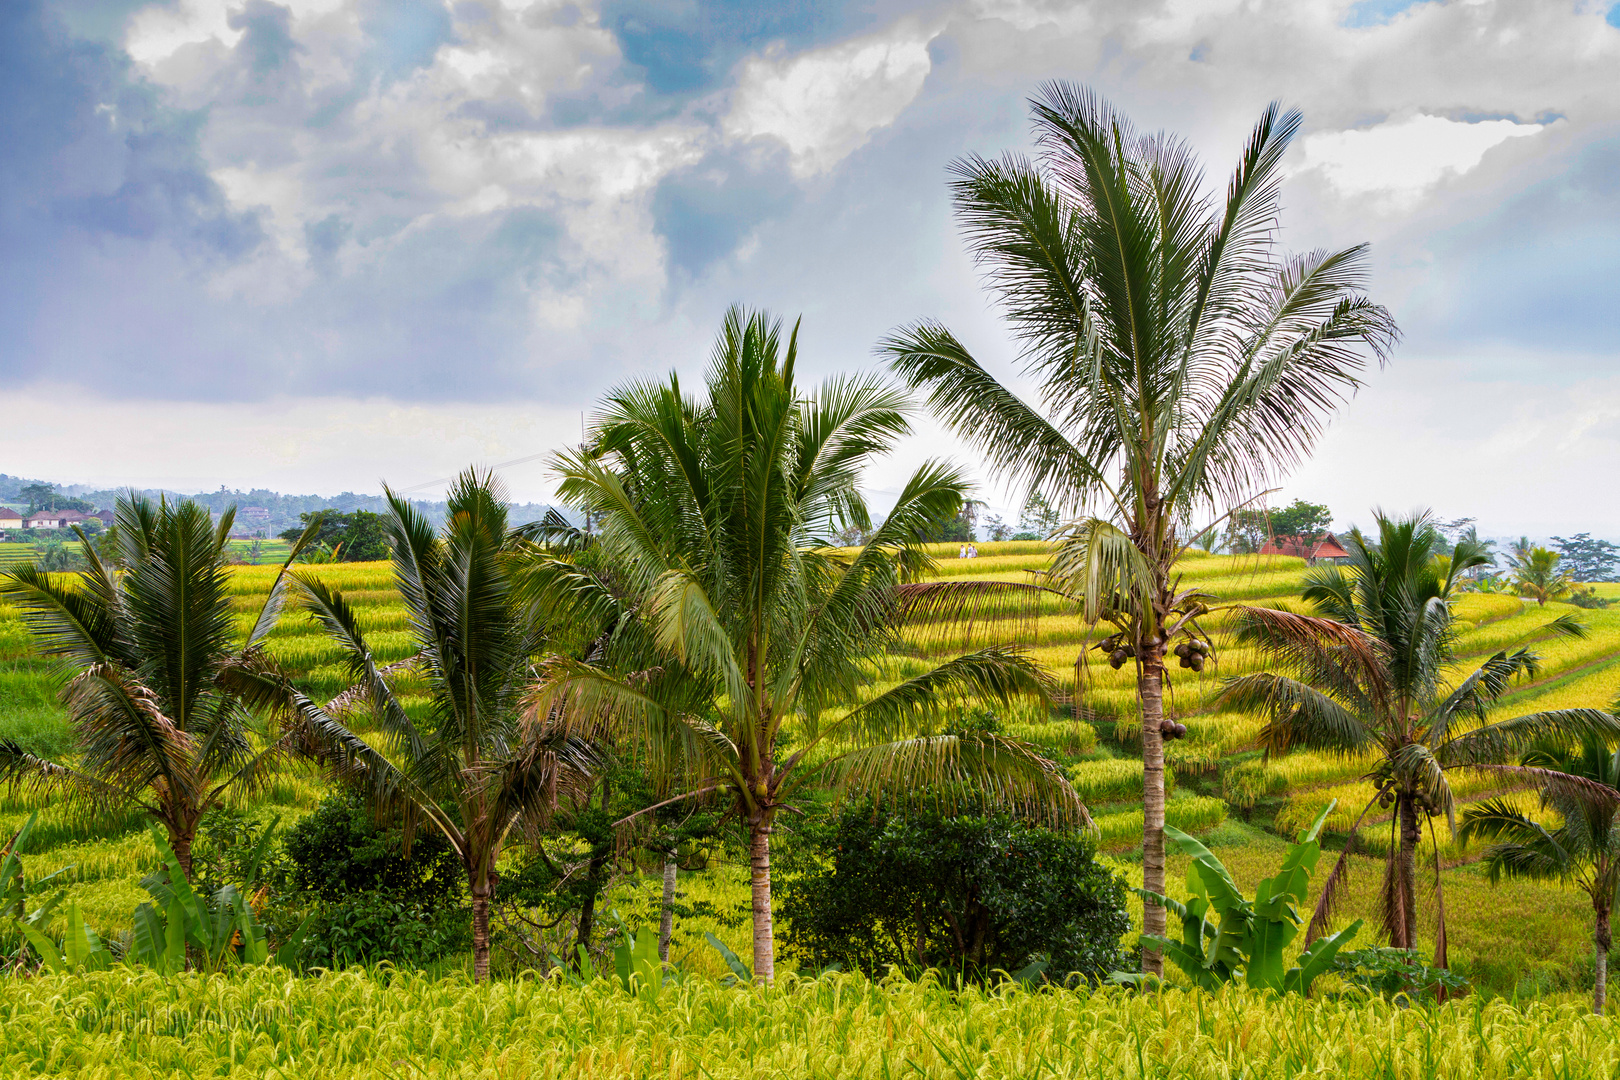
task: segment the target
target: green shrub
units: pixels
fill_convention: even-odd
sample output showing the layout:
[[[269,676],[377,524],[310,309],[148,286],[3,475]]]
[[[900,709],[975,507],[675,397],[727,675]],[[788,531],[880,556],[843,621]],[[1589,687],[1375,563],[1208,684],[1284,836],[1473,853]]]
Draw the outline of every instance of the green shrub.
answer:
[[[1119,938],[1128,928],[1123,883],[1093,859],[1092,841],[1082,834],[1063,834],[1023,825],[1006,814],[946,816],[933,811],[890,812],[867,805],[852,805],[834,819],[808,823],[786,862],[779,892],[787,949],[816,967],[835,964],[881,974],[890,964],[913,970],[930,967],[982,977],[994,971],[1018,972],[1034,962],[1043,964],[1048,977],[1060,982],[1073,972],[1097,980],[1119,964]]]
[[[431,907],[455,903],[463,890],[465,873],[454,850],[442,834],[426,826],[418,829],[411,841],[409,858],[405,856],[402,832],[397,828],[379,827],[372,812],[351,794],[340,792],[324,798],[316,809],[288,831],[283,848],[290,863],[289,888],[328,903],[344,903],[357,895],[375,893],[408,905]]]
[[[460,902],[466,878],[457,855],[440,832],[422,829],[412,838],[407,859],[400,829],[379,827],[371,811],[350,794],[338,793],[323,799],[319,807],[290,830],[285,841],[289,893],[265,913],[267,924],[296,927],[307,916],[310,921],[296,961],[303,967],[338,967],[387,961],[406,967],[422,966],[468,945],[467,911]]]

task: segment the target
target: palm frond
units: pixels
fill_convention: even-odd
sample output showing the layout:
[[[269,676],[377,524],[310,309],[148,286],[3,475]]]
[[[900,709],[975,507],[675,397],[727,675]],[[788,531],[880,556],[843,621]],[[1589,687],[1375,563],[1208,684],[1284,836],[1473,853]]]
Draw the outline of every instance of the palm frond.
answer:
[[[116,624],[100,589],[80,589],[74,575],[48,573],[28,564],[0,573],[0,598],[20,610],[21,620],[41,653],[80,667],[107,661],[122,652],[116,640]]]
[[[1317,749],[1348,756],[1361,753],[1379,743],[1379,731],[1364,717],[1306,682],[1272,673],[1258,673],[1232,679],[1223,687],[1219,699],[1223,707],[1258,712],[1269,718],[1259,735],[1259,742],[1268,754],[1281,754],[1293,749]]]
[[[921,731],[948,710],[959,709],[972,700],[1007,704],[1024,699],[1044,706],[1050,703],[1051,679],[1025,652],[1014,646],[992,646],[951,659],[922,674],[914,676],[858,706],[821,729],[822,736],[891,739],[900,733]]]
[[[867,796],[902,803],[931,803],[954,811],[966,806],[982,806],[1009,811],[1025,819],[1058,828],[1093,827],[1092,819],[1057,766],[1021,743],[994,735],[971,737],[935,735],[878,744],[851,751],[828,762],[826,768],[840,796]]]
[[[1045,580],[1049,586],[1080,601],[1082,618],[1091,625],[1116,612],[1146,620],[1147,629],[1152,630],[1153,604],[1157,583],[1155,569],[1128,534],[1110,521],[1089,517],[1060,531],[1058,546]]]
[[[1435,753],[1447,766],[1499,764],[1547,739],[1560,738],[1577,742],[1588,738],[1605,740],[1611,743],[1620,742],[1620,719],[1603,709],[1562,709],[1533,713],[1484,725],[1451,737],[1435,748]]]

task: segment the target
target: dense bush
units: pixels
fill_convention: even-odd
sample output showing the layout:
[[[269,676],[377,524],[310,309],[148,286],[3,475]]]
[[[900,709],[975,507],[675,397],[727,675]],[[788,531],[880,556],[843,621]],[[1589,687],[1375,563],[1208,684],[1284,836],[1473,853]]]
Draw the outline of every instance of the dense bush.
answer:
[[[1029,827],[1004,814],[947,816],[930,810],[895,813],[865,805],[849,807],[835,819],[807,824],[785,860],[787,875],[779,890],[788,948],[814,967],[834,964],[878,974],[891,965],[913,970],[930,967],[982,976],[998,970],[1014,973],[1034,962],[1044,962],[1047,976],[1060,981],[1073,972],[1096,980],[1120,964],[1119,940],[1129,927],[1123,882],[1094,860],[1090,839]]]
[[[293,890],[313,895],[325,901],[342,901],[359,894],[377,893],[400,901],[433,905],[455,902],[463,887],[464,870],[447,840],[437,831],[427,827],[416,829],[406,858],[401,831],[396,827],[380,827],[372,811],[351,794],[339,793],[324,798],[316,810],[287,831],[285,852],[291,863],[290,884]]]
[[[311,918],[300,959],[305,966],[337,967],[385,960],[404,966],[421,966],[467,945],[467,912],[461,904],[465,876],[459,860],[447,840],[437,831],[418,829],[412,839],[407,858],[400,828],[379,826],[372,812],[351,794],[339,793],[325,798],[316,810],[288,831],[284,845],[287,862],[288,907]],[[278,921],[291,922],[284,914]]]

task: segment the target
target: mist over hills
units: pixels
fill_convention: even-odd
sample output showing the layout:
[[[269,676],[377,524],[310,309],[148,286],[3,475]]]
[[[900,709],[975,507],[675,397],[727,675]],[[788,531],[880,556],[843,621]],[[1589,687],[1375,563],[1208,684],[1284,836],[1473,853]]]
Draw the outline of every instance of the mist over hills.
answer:
[[[134,489],[137,493],[152,497],[185,498],[201,504],[217,514],[235,505],[238,512],[238,525],[249,532],[265,532],[271,536],[300,524],[299,515],[324,510],[348,513],[357,510],[386,512],[386,502],[381,494],[345,492],[331,496],[282,493],[261,488],[246,490],[222,488],[211,492],[178,492],[165,489]],[[100,489],[86,485],[58,484],[48,480],[0,474],[0,503],[25,508],[28,500],[20,494],[23,489],[36,484],[48,484],[62,495],[92,503],[98,508],[110,508],[119,497],[128,495],[131,489]],[[513,525],[541,519],[551,506],[538,503],[512,503],[509,508]],[[445,501],[411,498],[411,503],[437,526],[442,525],[446,510]],[[251,519],[244,513],[249,506],[267,511],[267,515],[254,514]]]

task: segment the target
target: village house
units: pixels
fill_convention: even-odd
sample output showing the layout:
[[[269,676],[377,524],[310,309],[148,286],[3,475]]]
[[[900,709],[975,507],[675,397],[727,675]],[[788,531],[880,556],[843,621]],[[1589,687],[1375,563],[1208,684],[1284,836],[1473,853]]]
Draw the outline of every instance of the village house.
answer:
[[[23,517],[20,511],[8,507],[0,506],[0,531],[19,529],[23,528]]]
[[[1304,558],[1309,566],[1321,563],[1342,564],[1348,562],[1349,554],[1339,543],[1333,533],[1329,532],[1314,538],[1299,536],[1279,536],[1269,539],[1260,549],[1261,555],[1283,555]]]
[[[24,519],[23,527],[31,529],[64,529],[76,524],[83,525],[91,516],[76,510],[40,510]]]

